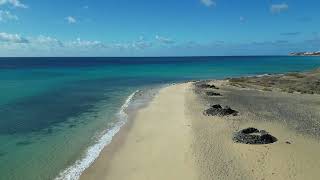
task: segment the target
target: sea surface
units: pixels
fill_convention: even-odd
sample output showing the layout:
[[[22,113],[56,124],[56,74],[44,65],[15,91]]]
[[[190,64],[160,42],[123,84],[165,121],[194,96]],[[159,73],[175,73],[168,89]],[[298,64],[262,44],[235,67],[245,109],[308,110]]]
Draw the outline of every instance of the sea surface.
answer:
[[[261,56],[255,57],[189,57],[145,58],[0,58],[0,180],[39,180],[62,179],[78,179],[82,172],[92,163],[104,146],[110,143],[114,134],[118,132],[121,127],[128,119],[127,108],[132,107],[137,107],[146,102],[138,97],[144,93],[149,92],[162,86],[174,82],[182,82],[187,80],[208,79],[221,79],[230,77],[260,75],[261,74],[311,70],[320,66],[320,57],[311,57]]]

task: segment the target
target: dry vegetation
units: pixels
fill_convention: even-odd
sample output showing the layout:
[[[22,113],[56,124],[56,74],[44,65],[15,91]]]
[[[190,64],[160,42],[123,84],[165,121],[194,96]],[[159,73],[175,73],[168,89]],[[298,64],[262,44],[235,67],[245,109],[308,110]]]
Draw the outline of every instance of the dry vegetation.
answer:
[[[266,91],[270,91],[275,88],[280,90],[284,92],[292,93],[297,92],[305,94],[320,94],[320,68],[310,72],[302,73],[289,73],[282,75],[274,75],[259,77],[247,77],[235,78],[229,79],[229,84],[235,86],[245,88],[257,88]]]

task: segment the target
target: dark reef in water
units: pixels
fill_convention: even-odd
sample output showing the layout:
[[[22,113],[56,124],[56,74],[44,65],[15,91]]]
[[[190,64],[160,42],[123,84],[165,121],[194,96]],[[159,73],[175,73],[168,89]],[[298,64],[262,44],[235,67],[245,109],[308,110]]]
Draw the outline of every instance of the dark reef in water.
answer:
[[[6,155],[8,153],[4,152],[0,152],[0,157],[2,157]]]
[[[19,146],[26,146],[32,144],[32,142],[30,141],[19,141],[21,142],[17,142],[16,145]]]

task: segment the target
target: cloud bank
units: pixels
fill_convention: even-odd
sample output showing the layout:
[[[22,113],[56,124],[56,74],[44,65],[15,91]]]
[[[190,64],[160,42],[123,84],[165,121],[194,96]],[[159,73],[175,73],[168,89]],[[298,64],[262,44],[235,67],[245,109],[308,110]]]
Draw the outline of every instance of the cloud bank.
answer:
[[[72,17],[73,16],[69,16],[64,19],[70,24],[75,24],[77,22],[76,18]]]
[[[18,17],[15,15],[11,14],[11,13],[10,11],[6,11],[0,10],[0,22],[4,22],[12,20],[18,20]]]
[[[121,42],[103,42],[95,40],[87,40],[79,38],[72,40],[60,40],[50,36],[42,35],[31,37],[25,37],[18,34],[2,32],[0,32],[0,53],[3,56],[176,56],[221,55],[284,55],[292,51],[297,51],[314,50],[314,47],[320,47],[320,36],[316,34],[308,39],[296,41],[290,41],[285,39],[281,39],[270,41],[249,41],[245,43],[237,43],[213,40],[207,42],[187,41],[174,41],[169,38],[157,35],[149,40],[141,36],[136,40]],[[288,32],[286,33],[282,33],[283,36],[292,36],[297,35],[300,33],[292,32]]]
[[[289,7],[288,4],[284,3],[280,4],[272,4],[270,8],[270,11],[275,14],[283,12],[288,10]]]
[[[161,37],[163,36],[156,35],[155,38],[156,40],[164,44],[174,44],[172,43],[176,42],[171,39],[166,37]]]
[[[28,8],[28,6],[22,3],[18,0],[0,0],[0,5],[9,5],[19,8]]]
[[[206,7],[216,6],[216,2],[213,0],[200,0],[203,5],[208,6]]]
[[[0,41],[4,42],[13,43],[28,43],[30,42],[26,39],[17,34],[11,34],[3,32],[0,32]]]

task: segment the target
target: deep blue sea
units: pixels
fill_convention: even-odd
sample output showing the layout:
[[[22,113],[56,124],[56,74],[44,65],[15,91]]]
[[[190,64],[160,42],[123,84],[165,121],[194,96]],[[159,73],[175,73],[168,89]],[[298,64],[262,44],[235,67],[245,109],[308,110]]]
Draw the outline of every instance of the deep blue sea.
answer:
[[[98,155],[102,148],[110,142],[112,137],[127,120],[126,108],[131,105],[134,98],[134,93],[138,90],[146,91],[169,83],[189,80],[208,79],[221,79],[229,77],[247,76],[271,73],[282,73],[286,72],[311,70],[320,66],[320,57],[288,57],[284,56],[274,57],[252,57],[181,57],[159,58],[0,58],[0,180],[32,180],[67,179],[77,179],[83,170],[89,166]]]

